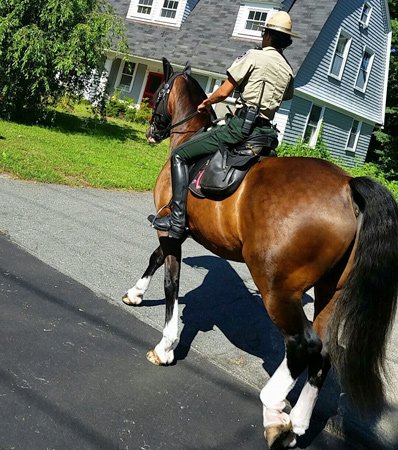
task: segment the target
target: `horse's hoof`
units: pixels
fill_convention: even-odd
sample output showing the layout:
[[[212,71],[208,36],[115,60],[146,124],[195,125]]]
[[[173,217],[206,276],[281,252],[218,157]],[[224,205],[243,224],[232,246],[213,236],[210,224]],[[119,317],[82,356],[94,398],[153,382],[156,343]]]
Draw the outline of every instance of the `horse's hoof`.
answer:
[[[123,303],[130,306],[137,306],[141,304],[143,300],[143,295],[141,295],[131,292],[135,289],[133,288],[129,290],[122,298]]]
[[[154,349],[152,349],[147,352],[146,356],[148,360],[149,361],[153,364],[158,366],[162,366],[165,365],[160,359]]]
[[[269,450],[275,450],[284,449],[294,447],[296,444],[296,436],[292,430],[292,425],[290,421],[288,424],[284,424],[268,426],[265,429],[264,434]]]

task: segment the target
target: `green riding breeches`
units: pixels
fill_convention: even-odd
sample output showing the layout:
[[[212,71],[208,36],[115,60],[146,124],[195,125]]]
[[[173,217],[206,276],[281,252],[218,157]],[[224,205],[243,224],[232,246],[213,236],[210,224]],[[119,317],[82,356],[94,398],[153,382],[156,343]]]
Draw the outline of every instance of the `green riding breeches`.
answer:
[[[221,143],[228,146],[233,146],[243,141],[248,136],[242,133],[242,127],[244,120],[238,116],[234,116],[229,119],[225,125],[216,126],[208,131],[202,132],[196,135],[173,150],[173,155],[177,155],[188,164],[199,159],[204,156],[214,154],[219,148]],[[264,127],[256,126],[250,136],[265,134],[277,137],[274,128],[267,126]]]

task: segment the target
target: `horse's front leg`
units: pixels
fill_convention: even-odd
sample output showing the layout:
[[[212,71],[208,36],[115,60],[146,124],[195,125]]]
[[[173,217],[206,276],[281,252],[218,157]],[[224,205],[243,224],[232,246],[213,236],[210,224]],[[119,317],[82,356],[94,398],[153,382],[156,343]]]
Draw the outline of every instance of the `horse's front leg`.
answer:
[[[179,283],[181,264],[181,241],[167,237],[163,238],[161,236],[160,240],[165,258],[164,263],[165,271],[164,284],[166,303],[165,325],[163,331],[163,335],[161,341],[157,344],[155,348],[147,353],[147,359],[154,364],[159,365],[167,365],[172,363],[174,359],[174,349],[177,343],[178,337],[178,301]]]
[[[126,294],[123,296],[122,301],[127,305],[137,305],[141,304],[144,295],[148,288],[152,278],[157,269],[164,263],[164,257],[162,249],[160,245],[152,254],[149,261],[149,265],[140,279],[136,282],[135,286],[128,290]]]

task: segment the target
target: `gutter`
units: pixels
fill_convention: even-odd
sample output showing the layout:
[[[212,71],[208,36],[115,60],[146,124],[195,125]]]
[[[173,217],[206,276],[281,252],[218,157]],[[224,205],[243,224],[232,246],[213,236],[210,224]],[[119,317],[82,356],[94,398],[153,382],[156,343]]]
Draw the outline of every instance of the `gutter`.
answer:
[[[144,64],[148,62],[157,63],[161,66],[163,65],[161,60],[130,54],[126,55],[113,50],[109,50],[105,52],[107,55],[111,55],[115,58],[119,58],[122,59],[126,57],[133,58]],[[195,73],[202,75],[209,76],[220,79],[221,77],[226,79],[226,75],[223,73],[207,71],[202,69],[195,68],[194,66],[190,66]],[[178,69],[182,69],[186,66],[172,63],[173,67]]]

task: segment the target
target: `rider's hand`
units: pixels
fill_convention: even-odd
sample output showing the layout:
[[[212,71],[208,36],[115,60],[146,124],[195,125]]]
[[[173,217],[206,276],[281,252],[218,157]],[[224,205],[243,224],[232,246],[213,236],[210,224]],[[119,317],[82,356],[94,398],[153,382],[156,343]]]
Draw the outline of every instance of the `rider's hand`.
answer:
[[[202,113],[210,110],[211,106],[208,102],[208,99],[206,99],[197,107],[197,111],[200,113]]]

